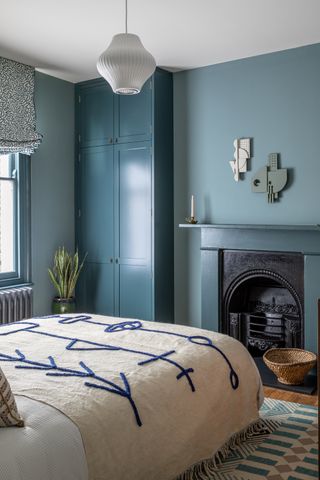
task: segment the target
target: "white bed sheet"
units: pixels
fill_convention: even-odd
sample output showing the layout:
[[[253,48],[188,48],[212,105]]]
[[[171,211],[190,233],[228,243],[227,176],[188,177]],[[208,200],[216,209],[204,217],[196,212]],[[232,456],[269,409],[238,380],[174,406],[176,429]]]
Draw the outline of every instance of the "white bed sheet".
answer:
[[[0,428],[0,480],[88,480],[88,471],[82,439],[77,426],[67,417],[56,409],[44,403],[25,397],[15,395],[16,400],[20,414],[25,419],[25,427],[21,428],[14,427],[6,428]]]

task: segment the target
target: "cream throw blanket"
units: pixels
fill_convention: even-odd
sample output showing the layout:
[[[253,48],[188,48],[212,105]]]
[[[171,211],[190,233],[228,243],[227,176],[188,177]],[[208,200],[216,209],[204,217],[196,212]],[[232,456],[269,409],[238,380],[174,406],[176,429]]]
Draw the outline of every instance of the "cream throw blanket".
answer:
[[[260,377],[253,361],[243,345],[228,336],[189,327],[92,315],[88,316],[65,315],[57,318],[38,318],[0,327],[0,364],[8,379],[14,392],[52,405],[73,420],[79,428],[82,435],[88,463],[90,480],[172,480],[197,462],[210,458],[235,434],[257,420],[261,393]]]

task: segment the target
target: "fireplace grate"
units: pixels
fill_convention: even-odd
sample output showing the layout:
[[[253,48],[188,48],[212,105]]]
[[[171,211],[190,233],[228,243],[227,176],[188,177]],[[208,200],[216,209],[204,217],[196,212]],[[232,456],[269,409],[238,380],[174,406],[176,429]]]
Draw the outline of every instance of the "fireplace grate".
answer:
[[[275,348],[290,347],[297,348],[301,347],[300,340],[301,324],[299,315],[293,314],[265,313],[260,312],[246,313],[233,312],[229,314],[230,335],[238,339],[254,354],[261,354],[269,348]]]

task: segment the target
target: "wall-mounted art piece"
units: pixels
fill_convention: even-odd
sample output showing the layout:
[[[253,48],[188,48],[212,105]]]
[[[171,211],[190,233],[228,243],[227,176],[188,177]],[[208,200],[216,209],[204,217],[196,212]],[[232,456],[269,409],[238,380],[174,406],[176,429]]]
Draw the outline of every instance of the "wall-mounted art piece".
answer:
[[[267,193],[267,199],[269,203],[272,203],[279,198],[279,192],[283,190],[287,182],[288,175],[287,173],[287,169],[282,169],[278,168],[278,153],[271,153],[268,157],[269,161],[269,165],[263,167],[253,176],[251,184],[252,184],[252,191],[256,193]]]
[[[240,138],[234,140],[234,148],[235,146],[234,157],[236,159],[229,162],[234,175],[234,180],[239,181],[241,173],[247,172],[247,161],[250,157],[250,138]]]

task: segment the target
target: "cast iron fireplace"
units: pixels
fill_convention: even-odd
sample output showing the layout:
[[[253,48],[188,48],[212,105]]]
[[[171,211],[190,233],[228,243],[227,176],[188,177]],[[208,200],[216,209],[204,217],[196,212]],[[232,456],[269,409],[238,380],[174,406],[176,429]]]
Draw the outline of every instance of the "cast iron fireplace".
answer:
[[[277,382],[276,376],[266,367],[261,357],[270,346],[279,347],[284,346],[301,347],[311,351],[316,351],[316,306],[319,295],[320,246],[320,225],[214,225],[187,226],[201,229],[201,324],[203,328],[229,334],[240,340],[252,355],[260,371],[264,385],[293,390],[302,393],[312,393],[316,387],[316,377],[313,372],[306,376],[304,384],[299,386],[286,386]]]
[[[221,253],[220,290],[222,297],[222,312],[220,326],[220,332],[228,334],[241,341],[246,347],[254,358],[261,357],[265,351],[271,348],[287,347],[304,348],[304,300],[303,296],[304,288],[303,281],[304,268],[303,255],[296,253],[261,252],[226,250]]]

